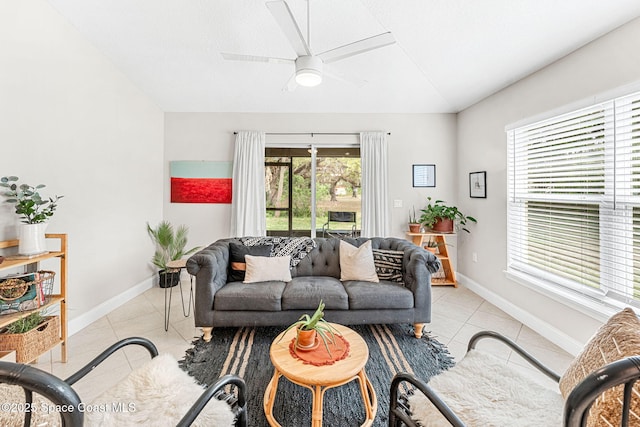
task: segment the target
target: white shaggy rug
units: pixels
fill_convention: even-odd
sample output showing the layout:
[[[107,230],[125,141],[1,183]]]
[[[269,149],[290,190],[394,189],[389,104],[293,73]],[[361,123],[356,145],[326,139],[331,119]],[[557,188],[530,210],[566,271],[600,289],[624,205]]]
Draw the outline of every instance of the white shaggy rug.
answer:
[[[471,349],[456,366],[431,379],[428,383],[468,427],[486,427],[491,426],[518,427],[561,426],[564,402],[559,392],[555,392],[533,381],[529,377],[492,355]],[[426,427],[451,426],[446,420],[424,395],[416,390],[416,394],[408,398],[412,414],[412,418]]]
[[[175,426],[205,389],[197,384],[195,380],[180,368],[174,357],[167,353],[156,357],[134,371],[117,385],[101,395],[83,408],[85,417],[85,426],[117,427],[138,426]],[[0,426],[23,426],[24,412],[17,409],[24,406],[24,393],[22,387],[0,384],[0,402],[10,408],[14,405],[15,410],[0,410]],[[213,397],[192,425],[197,426],[233,426],[234,416],[229,405]],[[32,415],[32,426],[58,427],[62,424],[58,413],[39,410]],[[37,409],[55,407],[50,401],[34,393],[34,405]],[[90,374],[80,381],[92,381]]]
[[[205,389],[179,367],[174,357],[166,353],[154,358],[143,366],[135,370],[121,382],[91,402],[92,408],[118,408],[118,410],[98,410],[85,413],[86,426],[175,426]],[[229,405],[213,397],[192,425],[197,426],[233,426],[234,416]]]

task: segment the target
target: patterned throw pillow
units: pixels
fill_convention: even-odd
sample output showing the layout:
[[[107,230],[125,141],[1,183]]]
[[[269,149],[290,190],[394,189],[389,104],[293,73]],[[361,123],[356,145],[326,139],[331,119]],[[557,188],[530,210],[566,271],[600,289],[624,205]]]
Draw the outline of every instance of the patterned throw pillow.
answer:
[[[389,281],[399,283],[403,283],[402,269],[404,252],[402,251],[377,249],[373,249],[374,262],[377,275],[380,280]]]
[[[228,278],[228,282],[237,281],[243,281],[245,278],[246,264],[245,259],[245,255],[262,256],[270,257],[273,245],[246,246],[242,244],[230,243],[229,246],[230,256]]]
[[[631,308],[627,308],[612,316],[593,336],[582,351],[571,364],[560,380],[559,385],[562,395],[566,399],[573,389],[587,376],[596,370],[612,362],[631,356],[636,356],[640,354],[640,321]],[[590,410],[587,423],[587,427],[615,425],[620,425],[622,407],[623,385],[606,390],[597,398]],[[629,425],[640,425],[640,420],[636,414],[640,414],[640,383],[636,383],[633,388],[634,392],[632,398]]]

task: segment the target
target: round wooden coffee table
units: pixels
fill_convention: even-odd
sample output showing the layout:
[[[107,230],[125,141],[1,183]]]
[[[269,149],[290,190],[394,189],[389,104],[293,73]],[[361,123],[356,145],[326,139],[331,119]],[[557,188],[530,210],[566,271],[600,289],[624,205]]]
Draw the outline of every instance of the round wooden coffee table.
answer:
[[[274,374],[265,391],[264,400],[264,411],[269,424],[273,426],[280,426],[273,414],[273,408],[280,376],[284,376],[290,381],[311,390],[313,398],[312,417],[312,427],[322,427],[324,393],[327,389],[343,385],[353,380],[358,380],[364,404],[366,417],[362,426],[368,426],[372,424],[377,411],[377,397],[371,383],[365,374],[365,367],[369,354],[367,345],[361,336],[354,331],[342,325],[331,324],[350,344],[349,354],[345,359],[338,361],[331,365],[321,366],[306,364],[292,356],[289,351],[289,345],[296,333],[295,329],[289,330],[281,340],[282,333],[275,338],[270,348],[270,357],[275,369]]]

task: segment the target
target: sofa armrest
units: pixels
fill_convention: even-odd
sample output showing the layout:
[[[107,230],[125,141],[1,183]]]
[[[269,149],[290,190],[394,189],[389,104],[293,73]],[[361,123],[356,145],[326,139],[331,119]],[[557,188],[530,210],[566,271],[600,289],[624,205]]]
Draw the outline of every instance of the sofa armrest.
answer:
[[[430,322],[431,312],[430,308],[431,304],[431,273],[439,270],[440,264],[438,258],[429,252],[419,247],[405,248],[403,279],[406,287],[412,291],[414,295],[414,305],[416,309],[416,323],[425,323]]]
[[[218,241],[191,256],[187,261],[187,271],[196,278],[195,321],[197,326],[209,326],[210,321],[207,320],[213,308],[215,293],[227,283],[229,260],[229,241]]]

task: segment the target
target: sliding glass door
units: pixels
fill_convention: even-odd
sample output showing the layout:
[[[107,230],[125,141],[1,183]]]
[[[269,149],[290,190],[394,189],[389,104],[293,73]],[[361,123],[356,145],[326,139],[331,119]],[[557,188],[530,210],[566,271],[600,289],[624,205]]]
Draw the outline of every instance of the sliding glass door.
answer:
[[[266,148],[265,175],[267,234],[285,236],[326,236],[330,233],[340,235],[357,235],[360,229],[361,219],[361,187],[360,152],[358,147],[324,147],[310,146],[302,148],[280,148],[270,147]]]

